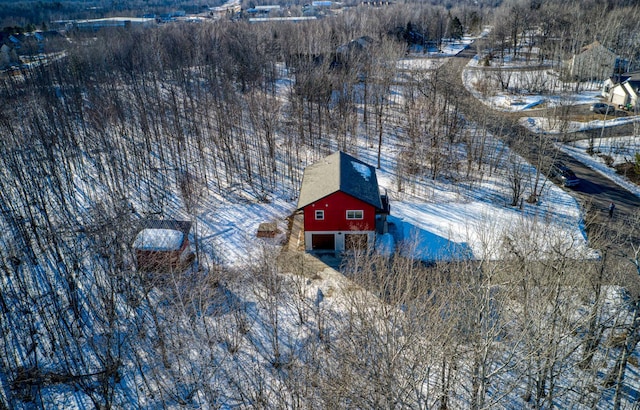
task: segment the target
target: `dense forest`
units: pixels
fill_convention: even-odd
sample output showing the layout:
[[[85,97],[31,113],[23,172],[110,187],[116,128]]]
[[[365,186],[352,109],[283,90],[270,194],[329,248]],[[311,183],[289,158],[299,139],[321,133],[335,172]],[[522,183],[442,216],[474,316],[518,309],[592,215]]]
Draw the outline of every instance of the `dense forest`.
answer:
[[[638,383],[626,383],[631,373],[637,378],[640,305],[637,243],[621,250],[607,247],[614,239],[590,231],[592,243],[604,252],[596,262],[575,260],[560,246],[541,259],[526,238],[538,233],[530,225],[500,243],[509,257],[502,261],[473,261],[428,265],[405,259],[359,254],[345,262],[344,273],[354,283],[336,289],[332,304],[315,286],[303,258],[279,258],[276,248],[265,246],[262,258],[241,269],[218,263],[217,252],[196,238],[199,269],[185,275],[173,271],[159,277],[136,273],[130,244],[141,218],[180,214],[196,221],[207,196],[233,201],[232,190],[248,192],[249,201],[266,201],[275,196],[295,200],[305,164],[336,150],[353,151],[359,143],[384,151],[392,135],[404,149],[396,164],[398,191],[411,191],[419,179],[454,180],[462,187],[473,184],[480,169],[498,173],[498,155],[483,145],[485,121],[493,120],[461,98],[446,69],[397,85],[395,64],[412,46],[436,43],[463,32],[477,36],[489,25],[490,33],[472,46],[480,55],[527,54],[521,39],[529,36],[545,60],[557,64],[596,39],[633,65],[640,55],[640,8],[632,1],[513,1],[395,3],[381,8],[353,7],[334,17],[309,22],[252,24],[226,20],[68,33],[64,53],[42,64],[0,77],[0,226],[0,408],[389,408],[631,408],[638,405]],[[0,2],[4,26],[43,25],[91,2]],[[342,46],[366,35],[375,44],[364,52],[339,52]],[[96,2],[110,12],[139,9],[136,2]],[[470,147],[462,162],[456,150],[458,146]],[[511,122],[505,117],[504,132],[511,132]],[[187,8],[183,3],[156,5]]]
[[[0,4],[0,27],[21,26],[32,24],[40,27],[43,23],[46,27],[53,21],[60,20],[98,18],[116,16],[140,16],[144,14],[160,14],[178,10],[182,10],[189,13],[196,13],[204,11],[208,6],[219,5],[203,1],[137,1],[133,0],[121,1],[68,0],[56,1],[46,1],[36,0],[24,1],[2,0]]]

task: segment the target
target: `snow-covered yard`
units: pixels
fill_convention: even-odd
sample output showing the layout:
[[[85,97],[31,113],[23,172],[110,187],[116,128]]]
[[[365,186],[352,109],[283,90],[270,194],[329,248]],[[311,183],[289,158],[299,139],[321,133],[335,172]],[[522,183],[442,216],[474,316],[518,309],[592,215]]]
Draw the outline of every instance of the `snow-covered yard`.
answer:
[[[457,187],[436,181],[422,181],[422,194],[414,194],[394,192],[394,164],[399,151],[391,149],[382,151],[381,168],[377,171],[381,187],[390,191],[393,221],[402,234],[397,237],[420,242],[414,248],[420,250],[416,256],[430,260],[451,258],[452,254],[491,259],[498,257],[495,251],[501,236],[516,229],[528,219],[535,220],[560,237],[564,236],[573,247],[584,255],[595,255],[586,246],[586,239],[581,222],[582,215],[579,204],[564,190],[550,183],[539,203],[534,205],[523,202],[522,207],[509,206],[507,202],[508,187],[503,175],[492,178],[484,178],[481,183],[462,195]],[[211,196],[209,205],[204,203],[195,228],[202,241],[225,264],[241,266],[254,259],[252,252],[259,223],[277,221],[282,232],[286,230],[286,219],[295,209],[295,198],[270,197],[268,201],[258,201],[238,187],[236,193],[233,189],[227,198]],[[541,101],[583,104],[597,101],[597,91],[591,91],[573,95],[526,95],[517,97],[524,100],[524,104],[505,106],[508,95],[498,94],[489,99],[478,97],[485,103],[501,109],[535,113],[535,108]],[[559,124],[544,118],[531,116],[522,118],[522,123],[534,132],[555,133],[562,125],[565,133],[635,121],[635,117],[614,118],[583,123]],[[637,194],[639,188],[618,175],[598,157],[586,154],[586,140],[570,144],[560,145],[561,149],[608,176],[619,184]],[[595,144],[599,151],[623,160],[633,160],[638,144],[636,136],[617,139],[596,140]],[[438,60],[426,58],[421,54],[405,57],[402,61],[403,67],[427,72],[445,61],[444,53],[438,53]],[[474,79],[477,75],[477,61],[473,60],[469,69],[464,71],[467,87],[478,95],[474,88]],[[358,151],[359,157],[371,164],[376,162],[376,150],[361,146]],[[464,47],[462,43],[443,51],[454,53]],[[307,165],[314,160],[309,158]]]
[[[363,391],[367,397],[379,397],[366,389],[377,383],[376,364],[392,358],[399,367],[417,369],[419,382],[414,386],[404,376],[391,376],[391,395],[417,388],[435,405],[438,399],[429,393],[441,383],[436,377],[445,375],[446,365],[430,367],[430,361],[441,361],[439,342],[446,332],[459,331],[463,324],[449,323],[446,308],[428,318],[433,328],[419,330],[422,337],[407,345],[405,339],[385,333],[386,327],[412,338],[410,315],[419,315],[414,304],[401,314],[331,269],[323,269],[311,278],[284,275],[284,292],[247,293],[243,286],[235,286],[232,291],[253,308],[246,311],[253,324],[248,339],[241,339],[228,359],[244,365],[234,367],[229,360],[221,367],[230,371],[248,368],[243,364],[273,362],[276,340],[288,340],[279,350],[289,360],[310,345],[332,339],[340,348],[325,358],[346,363],[341,371],[331,368],[326,375],[339,384],[343,381],[351,392]],[[395,249],[404,255],[426,260],[501,259],[505,243],[516,248],[521,245],[530,263],[552,250],[574,259],[596,258],[599,252],[588,248],[583,226],[581,207],[568,192],[543,179],[545,188],[535,205],[522,200],[517,206],[511,206],[508,172],[485,173],[461,186],[452,181],[420,179],[409,189],[398,190],[396,164],[404,147],[392,138],[383,150],[376,176],[391,198],[390,233],[379,238],[379,254],[388,255]],[[614,323],[628,323],[625,290],[614,286],[604,288],[602,299],[594,305],[575,296],[588,287],[568,286],[554,281],[555,292],[544,287],[534,289],[526,303],[540,304],[539,316],[529,318],[526,324],[515,325],[523,307],[509,296],[510,282],[488,287],[484,282],[459,294],[445,295],[457,304],[469,297],[477,303],[471,310],[487,310],[491,319],[486,324],[484,316],[471,326],[475,344],[461,345],[460,358],[460,400],[453,399],[453,405],[469,405],[462,390],[474,388],[467,383],[473,379],[471,365],[484,360],[486,404],[494,403],[502,408],[519,408],[527,395],[523,380],[550,372],[557,396],[549,397],[549,406],[584,408],[595,405],[604,408],[611,400],[609,389],[599,398],[583,392],[601,389],[593,387],[607,376],[601,372],[587,373],[580,370],[576,353],[581,339],[574,335],[586,333],[588,312],[596,305],[602,325],[608,329],[601,337],[608,340],[619,338]],[[260,222],[277,221],[282,230],[286,229],[285,218],[295,210],[295,199],[274,196],[264,203],[249,197],[247,201],[228,201],[218,198],[198,216],[198,232],[203,242],[211,241],[212,250],[223,263],[241,270],[260,258],[261,247],[256,245],[255,233]],[[482,101],[498,109],[528,111],[541,104],[587,103],[596,100],[595,90],[573,95],[518,96],[516,105],[513,96],[499,95],[483,99],[473,88],[479,69],[472,66],[465,73],[466,83]],[[597,140],[598,149],[620,160],[634,154],[637,143],[635,137],[622,140]],[[401,65],[407,71],[430,71],[447,58],[438,52],[438,62],[431,61],[422,55],[404,57]],[[571,329],[556,335],[546,333],[551,307],[568,314],[564,317]],[[582,142],[561,148],[608,174],[612,172],[583,153],[586,148]],[[355,153],[363,161],[374,165],[377,160],[376,148],[360,142]],[[270,386],[265,391],[273,392],[283,380],[269,371],[256,370],[262,382]],[[551,123],[533,116],[523,121],[533,129],[552,133]],[[355,335],[345,331],[343,324],[355,320],[371,332]],[[628,369],[630,398],[637,395],[637,368]],[[291,369],[324,360],[324,354],[312,358],[290,361]],[[510,153],[499,141],[489,136],[486,143],[497,152],[504,152],[504,161]],[[535,175],[535,168],[510,157],[526,175]],[[594,365],[606,368],[611,364],[605,356],[595,353]],[[563,368],[543,367],[549,351]],[[308,383],[309,373],[298,372],[287,377],[299,377],[299,383]],[[310,153],[302,167],[318,160]],[[280,336],[275,333],[274,318],[280,323]],[[362,267],[348,267],[351,276]],[[612,120],[592,126],[614,125]],[[374,342],[382,333],[387,339]],[[553,272],[552,281],[562,277]],[[535,248],[540,254],[526,254]],[[217,325],[231,319],[229,315]]]
[[[580,206],[566,191],[547,181],[543,195],[535,205],[522,201],[521,206],[509,206],[509,187],[506,173],[483,178],[481,183],[461,190],[453,184],[441,181],[420,181],[419,195],[394,190],[395,165],[399,151],[393,148],[383,150],[378,177],[381,187],[388,191],[391,199],[392,221],[398,231],[394,238],[414,242],[411,247],[405,244],[417,258],[429,260],[445,260],[469,257],[476,259],[493,259],[501,257],[497,250],[503,237],[533,223],[541,230],[554,233],[555,239],[549,242],[549,235],[540,235],[539,249],[545,249],[565,237],[564,244],[583,257],[592,257],[598,254],[587,247]],[[218,252],[226,263],[233,265],[246,264],[259,222],[278,221],[284,228],[284,219],[294,211],[295,202],[273,197],[272,203],[262,204],[228,201],[218,201],[212,211],[201,215],[200,234],[205,238],[214,238]],[[401,60],[400,67],[406,71],[428,73],[464,48],[473,39],[467,38],[460,42],[450,43],[440,52],[410,54]],[[581,103],[595,101],[596,91],[571,95],[522,96],[526,103],[518,105],[518,110],[535,107],[542,100]],[[477,60],[472,60],[468,69],[464,71],[466,86],[482,101],[499,109],[503,108],[508,97],[502,93],[490,98],[482,98],[474,87],[478,75]],[[361,144],[356,154],[368,164],[376,164],[376,150]],[[499,141],[487,142],[497,150],[507,150]],[[514,76],[526,74],[527,71],[514,71]],[[526,167],[526,173],[536,173],[534,168]],[[231,226],[226,221],[240,221]],[[543,120],[531,118],[528,123]],[[394,248],[402,247],[398,243]]]

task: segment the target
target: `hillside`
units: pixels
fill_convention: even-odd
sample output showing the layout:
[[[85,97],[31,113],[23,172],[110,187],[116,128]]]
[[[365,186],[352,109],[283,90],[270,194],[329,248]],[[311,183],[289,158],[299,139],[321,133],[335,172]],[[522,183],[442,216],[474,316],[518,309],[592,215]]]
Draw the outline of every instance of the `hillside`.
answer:
[[[621,256],[586,239],[582,205],[509,147],[507,121],[503,133],[491,132],[481,116],[463,115],[463,101],[443,71],[444,63],[464,46],[502,42],[493,30],[482,35],[411,45],[392,28],[416,27],[402,9],[390,7],[301,24],[256,25],[224,21],[119,30],[73,36],[64,56],[0,79],[0,134],[4,139],[0,151],[0,257],[3,274],[0,278],[0,408],[441,408],[632,408],[638,398],[638,332],[640,303],[635,243]],[[393,252],[351,252],[332,269],[319,258],[285,247],[304,168],[341,149],[374,166],[381,185],[391,197],[391,220],[395,227]],[[132,243],[144,220],[189,220],[194,264],[184,271],[145,272],[137,269]],[[366,35],[373,41],[365,53],[337,54],[337,47]],[[255,238],[259,223],[274,222],[281,232],[275,239]],[[564,80],[561,90],[587,86]],[[424,9],[422,16],[430,16],[443,9]],[[637,220],[624,220],[633,231]],[[494,106],[503,101],[495,91]]]

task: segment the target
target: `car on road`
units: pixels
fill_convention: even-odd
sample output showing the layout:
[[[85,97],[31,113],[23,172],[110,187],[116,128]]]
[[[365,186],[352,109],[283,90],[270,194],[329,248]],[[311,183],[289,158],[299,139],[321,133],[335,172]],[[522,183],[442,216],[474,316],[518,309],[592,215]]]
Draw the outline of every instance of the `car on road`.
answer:
[[[615,114],[615,107],[612,105],[604,103],[595,103],[591,105],[590,110],[594,112],[594,113],[603,114]]]
[[[556,163],[551,166],[549,175],[551,179],[562,185],[566,187],[573,187],[577,186],[580,182],[580,180],[570,168],[565,165],[561,163]]]

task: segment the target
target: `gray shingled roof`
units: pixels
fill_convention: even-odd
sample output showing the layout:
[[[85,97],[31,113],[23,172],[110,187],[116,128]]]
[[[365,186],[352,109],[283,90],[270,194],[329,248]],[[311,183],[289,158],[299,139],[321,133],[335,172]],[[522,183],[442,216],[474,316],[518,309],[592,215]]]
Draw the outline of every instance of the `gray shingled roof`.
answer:
[[[626,81],[635,92],[637,93],[640,88],[640,79],[632,77]]]
[[[339,151],[309,166],[305,169],[297,207],[300,209],[327,196],[339,191],[343,192],[382,210],[382,205],[376,176],[375,168],[343,152]]]

